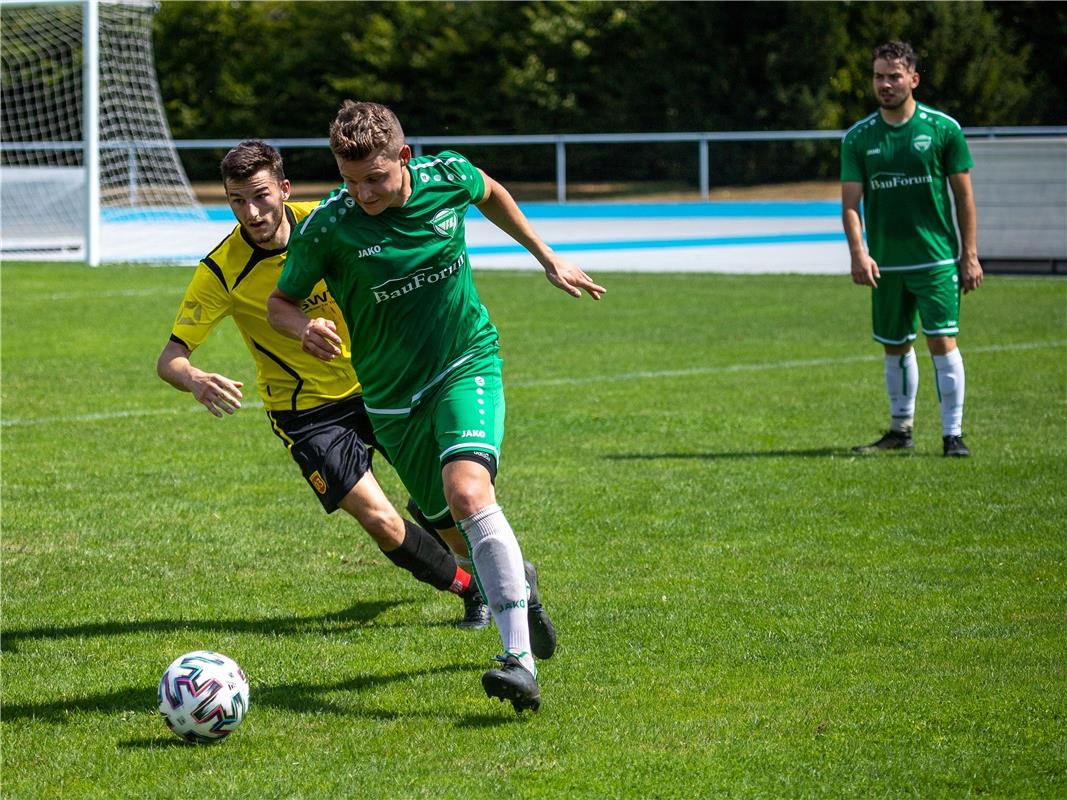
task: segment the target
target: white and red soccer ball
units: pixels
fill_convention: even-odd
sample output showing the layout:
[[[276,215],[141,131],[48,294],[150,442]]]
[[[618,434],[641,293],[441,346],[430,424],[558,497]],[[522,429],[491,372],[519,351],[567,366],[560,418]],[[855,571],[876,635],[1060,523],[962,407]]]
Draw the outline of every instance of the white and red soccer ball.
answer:
[[[243,671],[233,659],[214,651],[193,651],[177,658],[168,666],[159,683],[158,694],[159,710],[171,730],[180,737],[190,742],[201,743],[216,741],[227,736],[241,724],[249,706],[249,684]]]

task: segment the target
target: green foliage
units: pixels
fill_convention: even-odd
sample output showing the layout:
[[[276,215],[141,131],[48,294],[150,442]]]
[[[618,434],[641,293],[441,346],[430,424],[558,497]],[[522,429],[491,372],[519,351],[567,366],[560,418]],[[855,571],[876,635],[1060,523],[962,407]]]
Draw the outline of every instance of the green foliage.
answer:
[[[846,446],[875,437],[886,413],[879,349],[869,339],[866,294],[840,276],[596,275],[610,290],[601,303],[569,300],[533,272],[480,272],[481,295],[501,330],[508,395],[508,431],[497,489],[527,554],[539,562],[543,597],[560,631],[560,651],[541,667],[544,708],[521,719],[483,695],[478,679],[500,644],[494,629],[471,634],[451,627],[460,602],[420,585],[389,564],[343,512],[326,517],[254,405],[220,421],[155,377],[153,369],[190,270],[4,263],[2,304],[3,392],[2,770],[4,798],[555,798],[810,797],[1047,798],[1067,795],[1066,672],[1067,547],[1065,318],[1067,281],[993,276],[964,301],[961,346],[968,367],[968,461],[941,459],[936,394],[923,358],[915,454],[853,457]],[[179,744],[154,712],[156,681],[172,657],[205,646],[235,656],[251,677],[251,710],[243,726],[223,744],[198,748]],[[253,384],[249,355],[229,324],[196,352],[199,364]],[[396,503],[405,497],[387,465],[375,470]]]
[[[1067,89],[1055,72],[1067,27],[1063,3],[900,2],[850,3],[529,2],[193,2],[164,0],[156,20],[156,59],[163,95],[174,135],[181,138],[248,137],[324,137],[339,102],[347,97],[378,100],[394,106],[410,135],[450,135],[575,132],[661,132],[846,128],[874,108],[870,82],[870,50],[889,38],[908,38],[922,54],[920,98],[958,117],[965,126],[1063,123]],[[742,183],[833,176],[836,168],[825,146],[808,143],[796,149],[756,148],[746,161],[727,158],[715,182]],[[688,180],[694,173],[691,162],[670,152],[620,155],[618,148],[573,148],[568,160],[577,172],[605,179]],[[331,160],[322,152],[291,163],[294,176],[332,178]],[[217,156],[206,153],[188,163],[194,177],[215,177]],[[511,151],[493,162],[507,174],[521,173],[522,152]]]

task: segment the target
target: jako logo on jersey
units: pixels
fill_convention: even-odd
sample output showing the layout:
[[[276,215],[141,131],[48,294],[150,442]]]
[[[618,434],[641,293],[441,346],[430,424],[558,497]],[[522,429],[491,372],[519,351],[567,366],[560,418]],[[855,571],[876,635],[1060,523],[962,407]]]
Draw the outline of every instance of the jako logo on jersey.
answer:
[[[392,279],[371,288],[377,303],[402,297],[426,285],[432,285],[456,273],[465,262],[465,258],[462,256],[454,262],[439,270],[435,271],[431,268],[425,268],[405,277]]]
[[[359,249],[357,257],[361,259],[370,256],[380,254],[383,248],[379,245],[375,245],[371,247]]]
[[[431,224],[438,235],[451,239],[458,227],[458,216],[455,209],[449,208],[439,210],[431,220]]]
[[[464,438],[470,437],[484,439],[486,438],[486,433],[484,430],[476,429],[467,429],[462,432],[461,436]]]
[[[308,477],[308,480],[316,491],[321,495],[324,495],[327,491],[327,485],[320,473],[317,470]]]
[[[924,152],[929,149],[932,143],[932,137],[928,135],[922,134],[914,137],[912,144],[915,149],[920,152]]]
[[[875,148],[869,149],[866,152],[867,155],[880,155],[881,151],[879,146]]]

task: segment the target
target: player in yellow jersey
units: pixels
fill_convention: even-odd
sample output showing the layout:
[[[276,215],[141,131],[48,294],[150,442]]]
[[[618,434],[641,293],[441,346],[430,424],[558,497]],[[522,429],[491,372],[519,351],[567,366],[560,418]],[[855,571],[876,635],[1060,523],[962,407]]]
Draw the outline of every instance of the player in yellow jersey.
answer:
[[[243,398],[241,382],[199,369],[190,362],[190,355],[225,316],[232,316],[256,364],[257,388],[274,432],[286,445],[327,513],[340,507],[356,518],[387,557],[419,580],[460,595],[466,604],[462,627],[479,628],[488,625],[490,614],[469,574],[439,539],[400,516],[382,491],[371,470],[372,448],[381,451],[366,413],[357,376],[347,358],[327,363],[303,351],[300,342],[274,331],[267,321],[267,299],[281,274],[292,229],[319,204],[287,202],[291,188],[278,150],[263,142],[252,140],[238,144],[222,159],[221,170],[228,201],[239,225],[199,264],[187,288],[170,337],[157,362],[158,376],[179,390],[189,392],[217,418],[237,412]],[[347,352],[349,345],[345,319],[322,281],[304,303],[309,314],[334,320]]]

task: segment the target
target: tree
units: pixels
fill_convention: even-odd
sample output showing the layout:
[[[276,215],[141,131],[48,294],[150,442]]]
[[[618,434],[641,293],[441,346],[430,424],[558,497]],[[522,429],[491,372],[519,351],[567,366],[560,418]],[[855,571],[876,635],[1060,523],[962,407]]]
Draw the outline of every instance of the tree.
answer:
[[[904,2],[746,3],[561,1],[557,2],[195,2],[164,0],[156,20],[156,52],[162,90],[174,135],[183,138],[322,137],[343,98],[375,99],[395,107],[409,134],[436,135],[539,133],[843,129],[874,108],[870,79],[872,47],[887,39],[909,39],[921,54],[919,97],[972,126],[1063,122],[1066,90],[1057,73],[1067,11],[1058,3]],[[833,175],[836,169],[832,142],[716,147],[716,182],[750,182]],[[695,147],[652,146],[643,148],[581,147],[568,152],[568,169],[583,178],[693,179]],[[475,153],[508,179],[530,174],[532,159],[529,148],[483,149]],[[286,154],[294,174],[333,175],[332,162],[324,152]],[[214,176],[219,154],[210,153],[189,169],[197,177]],[[539,152],[536,162],[551,165],[551,158]]]

